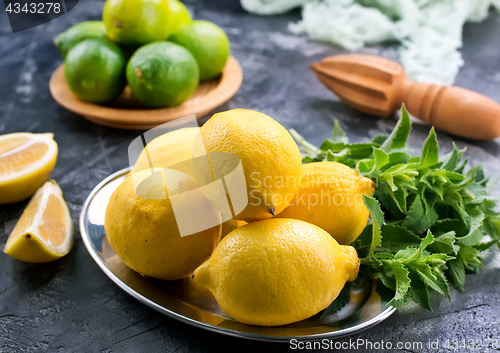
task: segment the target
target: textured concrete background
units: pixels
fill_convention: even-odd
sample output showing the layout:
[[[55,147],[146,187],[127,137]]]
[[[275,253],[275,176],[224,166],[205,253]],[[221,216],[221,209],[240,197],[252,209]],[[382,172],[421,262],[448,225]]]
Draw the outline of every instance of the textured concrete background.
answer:
[[[41,265],[24,264],[0,253],[0,352],[50,351],[65,352],[282,352],[289,351],[289,345],[252,342],[223,336],[191,327],[164,316],[141,304],[122,291],[101,271],[88,254],[77,230],[75,246],[69,255],[57,262]],[[127,166],[127,146],[139,133],[106,128],[93,124],[59,107],[49,94],[48,84],[51,74],[62,61],[52,43],[53,37],[78,21],[100,18],[103,1],[83,0],[68,14],[39,27],[12,35],[4,10],[0,14],[0,134],[23,131],[38,132],[54,132],[61,153],[52,177],[61,185],[76,225],[83,201],[98,182],[112,173]],[[276,17],[258,17],[245,13],[237,0],[198,1],[188,0],[187,4],[197,18],[213,21],[223,27],[230,37],[233,55],[241,62],[244,72],[244,82],[238,94],[218,111],[241,107],[255,109],[274,117],[287,128],[294,128],[315,144],[329,136],[335,118],[339,119],[352,141],[363,141],[377,133],[389,132],[397,119],[378,120],[356,112],[340,102],[318,82],[308,67],[310,63],[329,55],[341,53],[338,49],[290,35],[285,28],[288,22],[299,18],[298,12]],[[475,275],[467,275],[464,294],[452,288],[452,304],[437,295],[432,295],[433,313],[410,305],[398,311],[383,323],[372,329],[340,340],[367,339],[371,341],[417,342],[439,341],[441,347],[437,350],[421,349],[393,350],[403,352],[450,352],[443,345],[446,339],[500,339],[500,309],[499,279],[500,257],[497,251],[485,253],[487,267]],[[464,65],[457,80],[458,85],[478,91],[500,102],[500,46],[498,40],[500,29],[500,16],[493,14],[484,23],[466,25],[464,36]],[[487,173],[499,176],[499,142],[473,142],[454,138],[459,147],[467,146],[472,162],[484,164]],[[0,245],[5,242],[27,202],[0,206]],[[428,132],[428,126],[415,123],[411,146],[420,148]],[[364,52],[397,59],[397,48],[389,46],[366,48]],[[438,132],[442,150],[449,150],[453,139],[444,133]],[[459,347],[458,352],[469,351]],[[483,348],[474,351],[490,351]]]

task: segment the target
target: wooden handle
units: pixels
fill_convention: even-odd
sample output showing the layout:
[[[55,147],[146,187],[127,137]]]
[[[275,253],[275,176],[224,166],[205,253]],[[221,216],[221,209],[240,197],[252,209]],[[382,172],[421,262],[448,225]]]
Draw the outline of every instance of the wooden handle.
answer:
[[[319,80],[348,104],[356,109],[369,114],[382,117],[388,117],[404,103],[412,115],[440,129],[455,135],[467,138],[482,140],[491,140],[500,136],[500,105],[488,98],[475,92],[457,87],[447,87],[414,82],[407,78],[401,65],[387,59],[371,55],[355,54],[347,54],[328,57],[317,63],[311,65]]]
[[[481,140],[491,140],[500,136],[500,105],[494,101],[481,94],[455,86],[449,87],[414,82],[406,78],[403,83],[402,100],[406,105],[409,112],[427,123],[452,134],[466,138]]]

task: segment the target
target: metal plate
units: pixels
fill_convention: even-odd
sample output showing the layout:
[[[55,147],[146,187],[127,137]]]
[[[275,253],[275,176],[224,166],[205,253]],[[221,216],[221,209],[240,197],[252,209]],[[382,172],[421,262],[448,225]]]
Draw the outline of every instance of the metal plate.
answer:
[[[285,326],[273,327],[261,327],[242,324],[228,317],[217,303],[209,291],[195,284],[189,279],[174,281],[163,281],[147,278],[127,268],[110,247],[105,235],[104,226],[105,211],[111,194],[125,178],[130,168],[126,168],[110,176],[100,183],[91,193],[83,206],[80,218],[80,229],[82,238],[89,253],[106,275],[128,294],[157,311],[186,323],[222,334],[255,340],[288,342],[292,339],[305,340],[318,340],[326,338],[337,338],[355,333],[376,325],[391,315],[396,309],[386,305],[391,298],[391,293],[386,292],[368,277],[361,275],[351,286],[351,294],[349,303],[334,315],[325,315],[321,312],[306,320]]]

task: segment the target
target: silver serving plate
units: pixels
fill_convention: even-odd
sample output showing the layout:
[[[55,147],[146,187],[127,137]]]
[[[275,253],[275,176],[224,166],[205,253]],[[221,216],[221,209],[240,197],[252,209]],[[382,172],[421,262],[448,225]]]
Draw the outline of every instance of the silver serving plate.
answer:
[[[273,327],[262,327],[243,324],[232,319],[222,310],[208,290],[197,285],[189,279],[174,281],[163,281],[147,278],[131,270],[122,262],[111,248],[105,235],[104,226],[105,211],[111,194],[125,178],[131,168],[127,168],[113,174],[101,182],[91,193],[83,206],[80,218],[80,232],[85,245],[91,256],[108,277],[127,293],[141,302],[166,315],[191,325],[226,335],[261,341],[275,341],[288,342],[292,339],[303,340],[316,340],[337,338],[352,334],[374,326],[390,316],[396,309],[386,305],[391,298],[391,293],[386,292],[369,278],[361,274],[351,286],[351,294],[348,304],[332,316],[322,312],[306,320],[285,326]]]

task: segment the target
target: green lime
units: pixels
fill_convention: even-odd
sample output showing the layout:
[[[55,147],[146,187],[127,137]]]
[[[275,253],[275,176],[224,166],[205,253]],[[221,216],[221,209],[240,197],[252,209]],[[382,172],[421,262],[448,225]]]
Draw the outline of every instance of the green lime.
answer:
[[[108,39],[99,38],[97,39],[87,39],[74,46],[68,53],[65,59],[64,65],[66,81],[74,94],[83,100],[96,103],[103,103],[111,100],[117,97],[123,90],[125,86],[125,75],[126,61],[125,56],[121,49],[114,43]]]
[[[180,26],[171,36],[168,40],[186,47],[194,56],[198,63],[200,71],[200,80],[208,80],[220,75],[228,59],[230,51],[230,46],[228,38],[224,31],[218,26],[211,22],[199,20],[195,20],[190,23]]]
[[[136,98],[140,102],[146,106],[154,108],[168,107],[180,105],[193,94],[197,87],[199,80],[199,71],[197,63],[195,59],[191,53],[183,47],[173,43],[167,42],[156,42],[144,46],[137,50],[128,62],[126,72],[127,81],[132,93]]]
[[[107,36],[105,27],[103,21],[83,21],[71,27],[57,36],[54,42],[55,45],[62,57],[65,58],[70,49],[75,45],[83,40],[91,38],[106,38]]]
[[[191,22],[192,18],[190,13],[186,6],[181,2],[177,0],[168,0],[169,5],[173,18],[172,32],[174,31],[180,26]]]
[[[166,40],[171,32],[173,19],[167,0],[106,0],[103,11],[103,19],[109,38],[118,43],[131,46],[141,45],[156,41]]]

